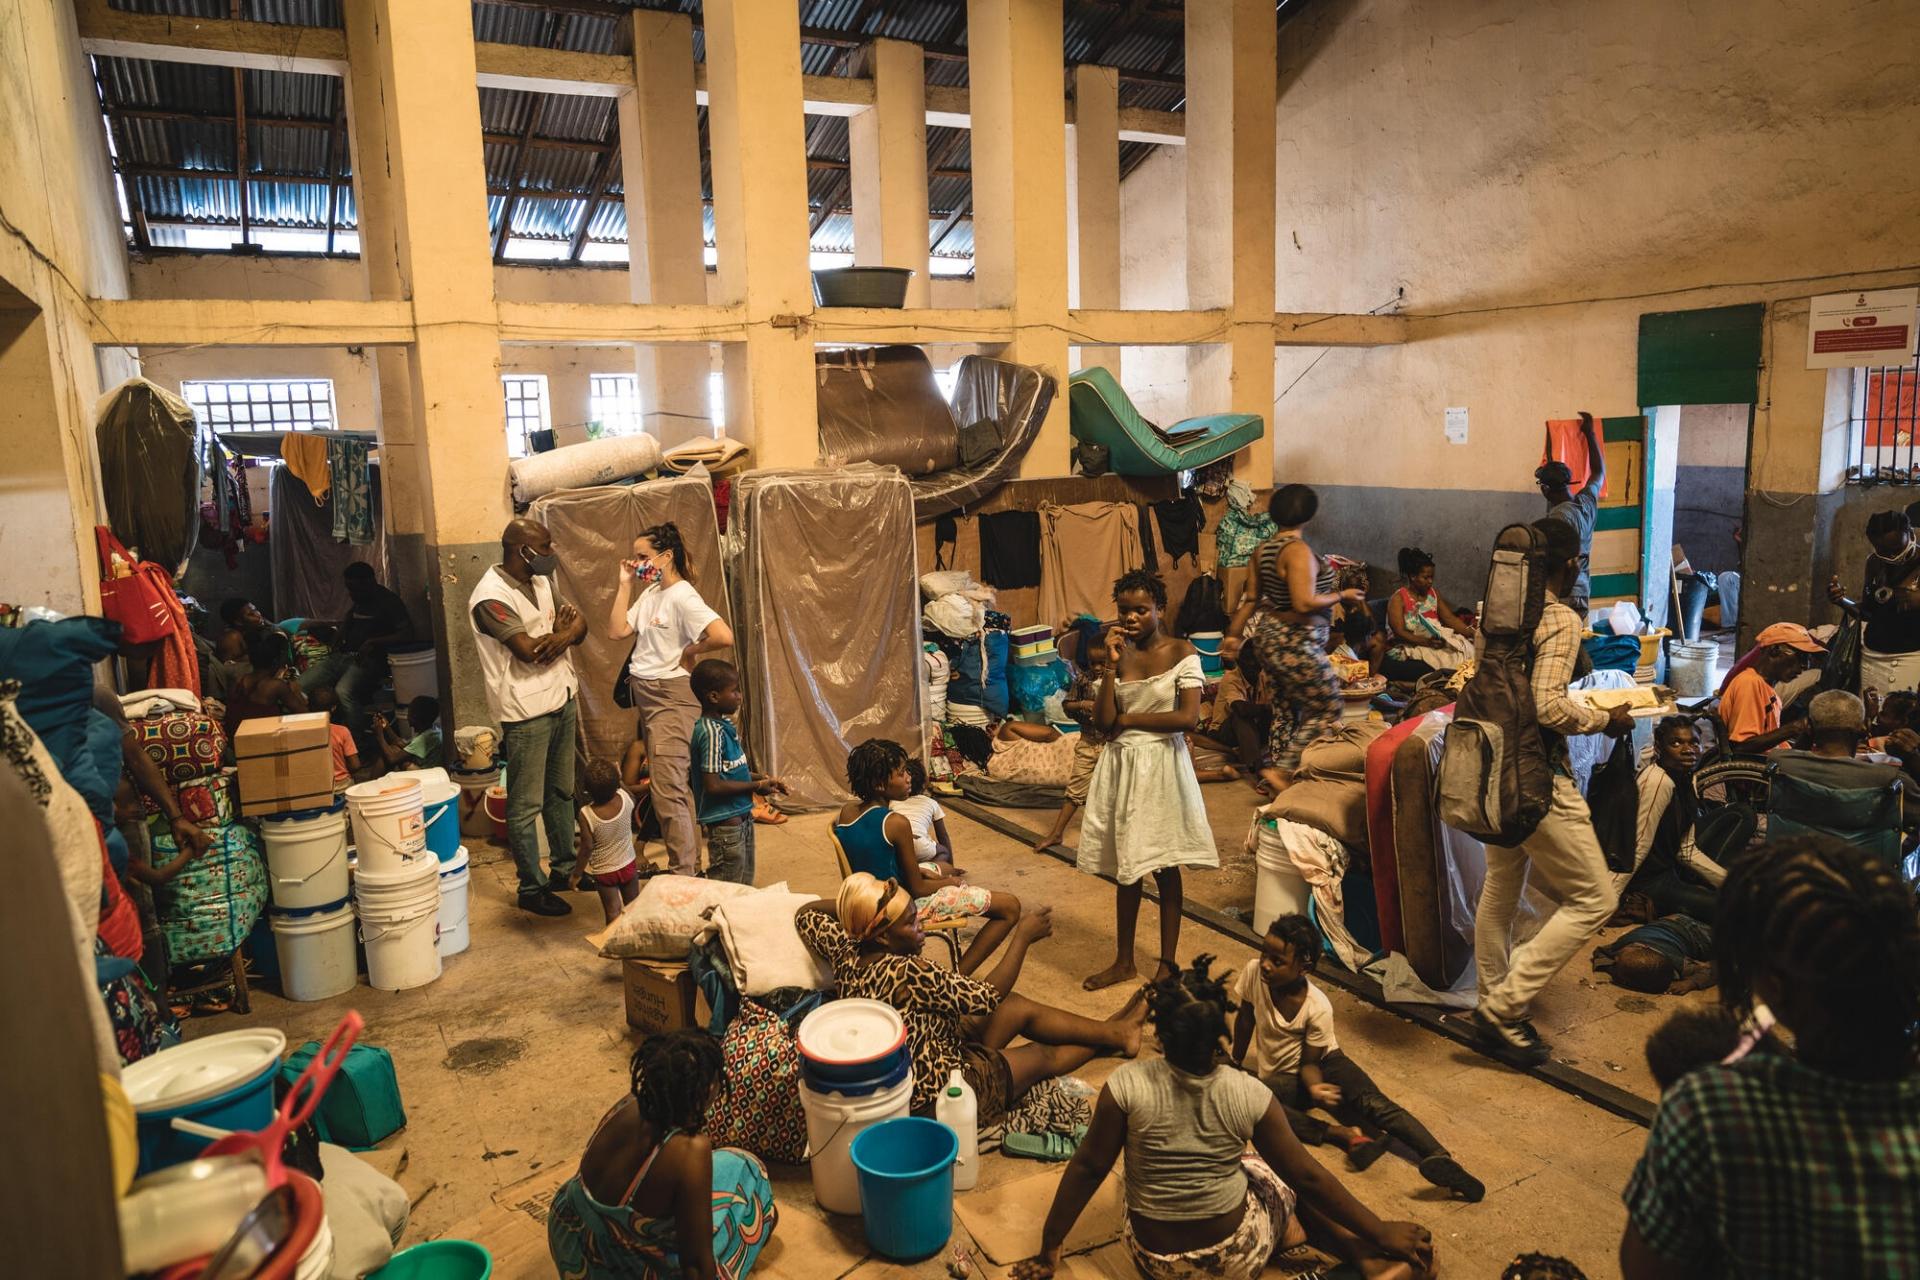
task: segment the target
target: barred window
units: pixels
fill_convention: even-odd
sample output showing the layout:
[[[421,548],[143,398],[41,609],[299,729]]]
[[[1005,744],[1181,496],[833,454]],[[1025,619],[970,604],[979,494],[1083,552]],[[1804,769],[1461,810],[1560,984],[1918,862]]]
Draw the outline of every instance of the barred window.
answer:
[[[543,375],[514,375],[502,375],[508,455],[513,458],[525,457],[531,452],[529,436],[532,432],[551,428],[547,378]]]
[[[1915,443],[1920,434],[1920,352],[1905,365],[1853,368],[1850,420],[1849,482],[1857,484],[1877,483],[1920,484],[1920,452]]]
[[[333,429],[338,426],[333,384],[330,379],[260,379],[252,380],[198,380],[182,382],[181,391],[204,428],[217,432]]]

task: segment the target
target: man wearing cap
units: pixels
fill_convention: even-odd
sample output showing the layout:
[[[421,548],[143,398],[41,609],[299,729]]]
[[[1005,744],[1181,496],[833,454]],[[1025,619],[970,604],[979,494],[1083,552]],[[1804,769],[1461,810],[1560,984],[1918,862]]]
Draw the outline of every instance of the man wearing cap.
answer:
[[[1730,744],[1737,752],[1754,754],[1766,752],[1790,739],[1803,727],[1797,720],[1782,727],[1782,702],[1774,686],[1806,670],[1812,658],[1826,652],[1803,625],[1782,622],[1763,629],[1757,639],[1756,654],[1748,665],[1735,671],[1723,688],[1719,713]]]
[[[1606,480],[1606,461],[1591,413],[1581,411],[1579,418],[1588,453],[1588,475],[1586,483],[1576,492],[1571,490],[1572,471],[1565,463],[1555,460],[1544,463],[1534,473],[1542,495],[1549,504],[1549,516],[1563,520],[1573,527],[1580,541],[1579,572],[1572,591],[1562,602],[1575,611],[1582,623],[1586,621],[1591,592],[1589,567],[1599,496]]]

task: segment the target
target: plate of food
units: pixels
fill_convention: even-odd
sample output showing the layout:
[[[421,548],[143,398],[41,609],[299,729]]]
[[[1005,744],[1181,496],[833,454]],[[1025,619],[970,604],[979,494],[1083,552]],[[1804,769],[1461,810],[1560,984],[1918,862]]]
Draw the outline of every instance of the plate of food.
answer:
[[[1348,701],[1368,701],[1385,691],[1388,683],[1386,677],[1379,675],[1370,675],[1342,683],[1341,697]]]

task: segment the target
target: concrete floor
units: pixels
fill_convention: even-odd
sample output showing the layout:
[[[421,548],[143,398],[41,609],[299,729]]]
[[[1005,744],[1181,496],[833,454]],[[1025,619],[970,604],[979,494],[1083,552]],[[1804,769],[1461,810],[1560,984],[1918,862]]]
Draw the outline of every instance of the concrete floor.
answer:
[[[546,1200],[574,1166],[596,1119],[624,1090],[631,1034],[625,1025],[619,971],[583,940],[601,921],[591,898],[571,894],[575,915],[548,921],[513,908],[513,869],[503,849],[485,843],[472,848],[472,946],[426,988],[395,994],[365,988],[331,1001],[301,1005],[258,991],[251,1015],[198,1017],[186,1026],[189,1037],[255,1024],[279,1027],[294,1045],[325,1035],[344,1008],[356,1008],[367,1019],[364,1041],[392,1051],[409,1115],[409,1126],[387,1144],[408,1153],[404,1181],[416,1200],[407,1242],[449,1236],[477,1239],[495,1251],[497,1277],[551,1276],[543,1239]],[[1330,989],[1342,1045],[1393,1096],[1418,1115],[1490,1189],[1475,1207],[1445,1199],[1394,1154],[1363,1174],[1346,1174],[1348,1185],[1383,1217],[1420,1220],[1434,1231],[1446,1274],[1490,1276],[1521,1250],[1568,1255],[1592,1277],[1611,1276],[1624,1217],[1619,1196],[1645,1138],[1639,1127],[1437,1037],[1407,1021]],[[1083,994],[1078,981],[1111,954],[1110,890],[957,814],[949,820],[960,861],[976,881],[1055,907],[1055,935],[1032,951],[1020,982],[1022,994],[1100,1017],[1120,1006],[1124,992]],[[941,1259],[903,1267],[871,1256],[853,1219],[829,1217],[814,1206],[806,1169],[774,1170],[782,1220],[755,1275],[809,1277],[941,1276]],[[959,1197],[953,1246],[971,1249],[980,1274],[997,1276],[1034,1246],[1058,1168],[992,1155],[984,1161],[980,1187]],[[1575,965],[1543,1007],[1543,1027],[1593,1069],[1589,1055],[1638,1062],[1639,1013],[1617,1007],[1611,989],[1580,988]],[[758,831],[759,881],[825,893],[838,882],[823,814]],[[1085,1276],[1132,1274],[1112,1206],[1087,1220],[1072,1273]],[[1245,963],[1247,948],[1190,922],[1182,936],[1182,956],[1211,951],[1225,966]],[[1189,878],[1195,898],[1241,894],[1234,906],[1250,901],[1250,870]],[[1210,807],[1252,798],[1238,783],[1208,787]],[[1140,921],[1142,939],[1153,938],[1157,915],[1149,902]],[[1096,1085],[1116,1064],[1098,1061],[1081,1074]],[[1240,838],[1221,826],[1223,847]]]

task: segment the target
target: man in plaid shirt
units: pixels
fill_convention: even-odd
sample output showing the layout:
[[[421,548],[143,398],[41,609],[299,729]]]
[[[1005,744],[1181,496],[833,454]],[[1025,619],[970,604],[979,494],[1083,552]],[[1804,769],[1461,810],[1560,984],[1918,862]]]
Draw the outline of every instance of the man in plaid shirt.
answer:
[[[1551,807],[1532,835],[1515,848],[1486,845],[1486,874],[1476,913],[1474,931],[1479,1000],[1471,1018],[1483,1041],[1499,1056],[1533,1066],[1545,1061],[1550,1050],[1527,1018],[1533,999],[1612,914],[1617,900],[1587,805],[1572,776],[1564,735],[1604,732],[1617,737],[1632,732],[1632,715],[1622,706],[1605,713],[1576,704],[1568,695],[1583,628],[1580,617],[1560,601],[1572,590],[1580,569],[1580,540],[1571,525],[1552,517],[1534,523],[1546,546],[1547,599],[1533,637],[1532,691],[1540,730],[1551,734],[1553,785]],[[1511,943],[1511,928],[1530,862],[1535,864],[1560,893],[1560,906],[1534,936],[1516,949]]]
[[[1920,1019],[1920,927],[1912,892],[1889,865],[1824,835],[1775,842],[1735,863],[1721,891],[1716,920],[1716,960],[1725,1008],[1743,1015],[1760,999],[1794,1035],[1795,1051],[1736,1053],[1683,1074],[1665,1094],[1624,1197],[1630,1216],[1619,1258],[1628,1280],[1733,1276],[1813,1278],[1920,1277],[1920,1071],[1916,1070],[1914,1027]]]

